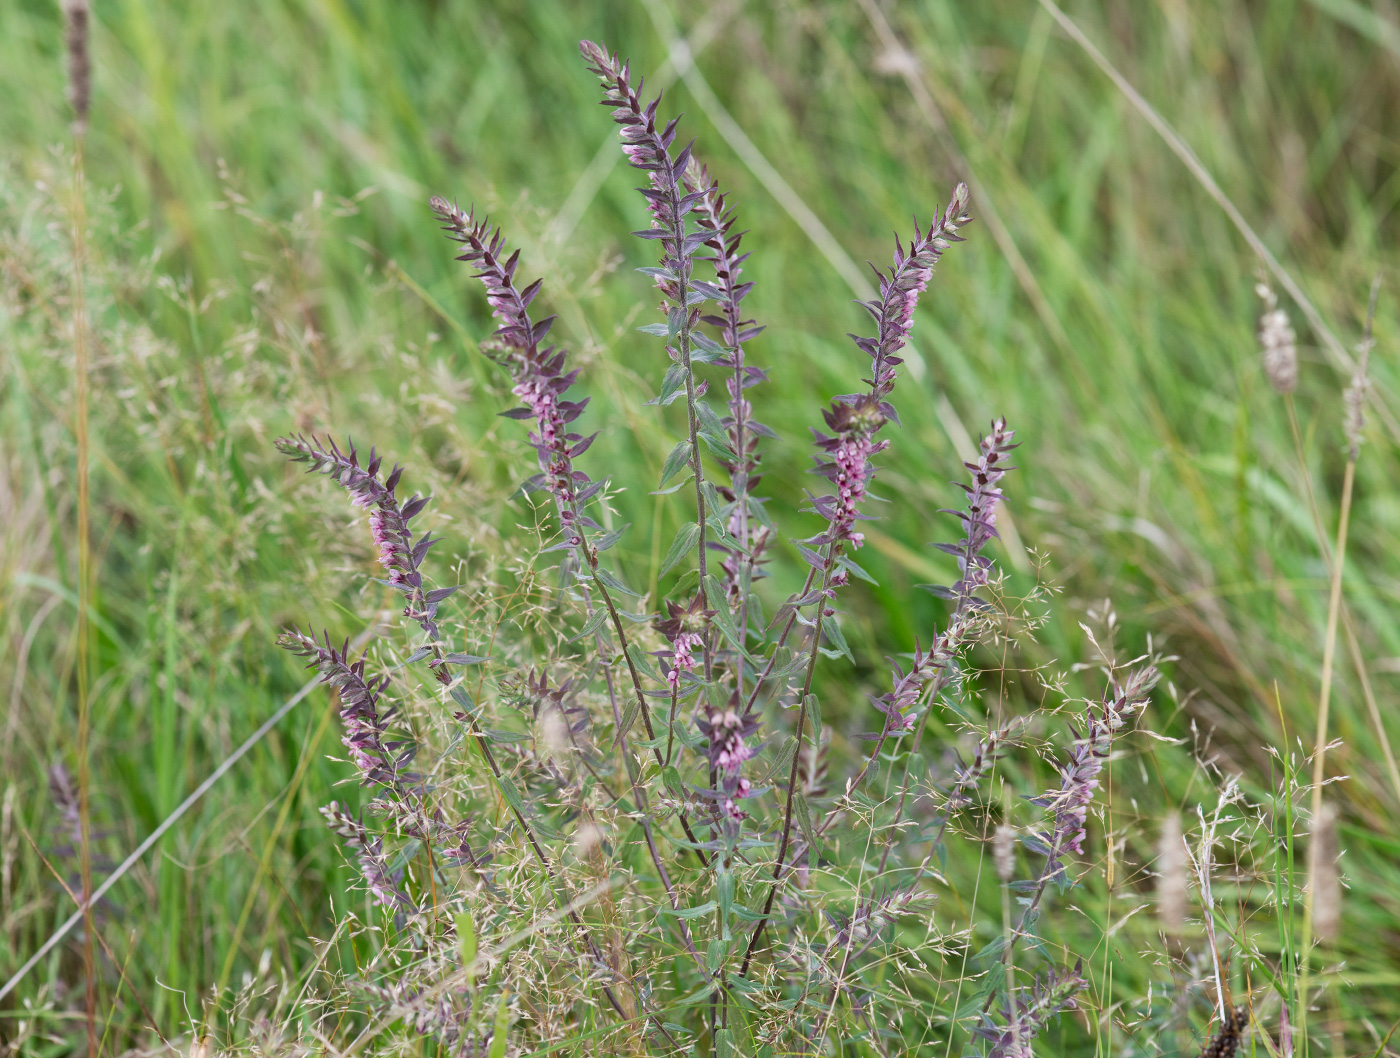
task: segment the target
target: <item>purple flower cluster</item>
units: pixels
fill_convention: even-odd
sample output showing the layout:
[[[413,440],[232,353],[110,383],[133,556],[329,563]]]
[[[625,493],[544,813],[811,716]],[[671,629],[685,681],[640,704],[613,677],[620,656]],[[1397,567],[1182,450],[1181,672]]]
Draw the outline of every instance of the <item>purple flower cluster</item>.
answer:
[[[899,735],[913,729],[915,717],[912,711],[932,681],[935,693],[956,674],[956,658],[973,628],[973,608],[967,605],[975,588],[986,583],[991,560],[980,553],[996,534],[996,508],[1003,495],[998,485],[1009,469],[1004,460],[1013,445],[1014,431],[1008,430],[1004,418],[993,422],[991,432],[980,441],[980,459],[975,463],[965,463],[972,477],[972,485],[958,484],[969,496],[967,509],[945,511],[961,518],[967,531],[959,544],[940,544],[936,546],[957,556],[962,577],[952,590],[940,589],[940,593],[955,597],[959,602],[948,625],[926,652],[916,643],[913,662],[907,674],[897,663],[893,666],[893,690],[874,700],[875,707],[886,716],[885,735]]]
[[[876,709],[886,717],[882,737],[899,736],[914,729],[917,714],[913,711],[930,684],[935,693],[943,688],[957,673],[956,656],[967,639],[973,623],[971,611],[956,611],[948,624],[926,652],[916,643],[913,661],[907,674],[898,663],[892,663],[893,689],[872,701]]]
[[[710,708],[705,717],[697,719],[696,726],[707,739],[706,756],[715,775],[717,784],[714,795],[721,817],[734,821],[745,819],[747,814],[738,809],[736,802],[751,795],[752,783],[741,775],[742,764],[753,757],[756,751],[751,742],[761,725],[753,714],[745,712],[736,692],[725,709]]]
[[[963,540],[954,545],[940,544],[939,548],[956,556],[962,577],[953,588],[960,608],[967,604],[973,590],[987,583],[992,560],[981,553],[991,539],[997,537],[996,520],[997,508],[1003,497],[999,484],[1011,467],[1006,464],[1007,454],[1017,446],[1013,441],[1015,431],[1008,429],[1005,418],[994,420],[990,433],[980,440],[980,456],[977,462],[964,464],[971,473],[972,485],[958,484],[968,495],[967,509],[944,511],[957,515],[963,522],[966,531]]]
[[[1114,736],[1145,702],[1145,696],[1158,679],[1158,669],[1147,665],[1133,671],[1122,685],[1115,681],[1096,714],[1092,704],[1085,710],[1086,732],[1076,738],[1068,759],[1056,767],[1061,776],[1061,788],[1032,799],[1030,803],[1052,810],[1052,829],[1037,834],[1027,841],[1028,847],[1048,858],[1042,877],[1052,877],[1063,870],[1063,855],[1082,854],[1088,807],[1099,784],[1099,777],[1110,753]]]
[[[696,671],[696,661],[692,652],[703,647],[704,641],[703,632],[715,611],[706,609],[704,596],[698,593],[688,605],[682,605],[671,601],[667,601],[668,618],[655,620],[655,627],[671,644],[671,649],[653,652],[663,659],[667,683],[672,695],[688,693],[681,690],[682,674]]]
[[[555,346],[540,347],[556,317],[532,322],[528,309],[543,284],[539,279],[519,291],[513,282],[520,251],[503,260],[504,240],[498,228],[438,196],[430,204],[451,238],[466,247],[456,259],[473,265],[486,288],[488,303],[501,325],[482,348],[504,349],[503,358],[515,384],[512,391],[524,405],[503,413],[509,418],[534,420],[535,430],[529,435],[543,473],[531,481],[544,488],[554,497],[565,536],[560,547],[579,548],[583,542],[581,528],[596,529],[598,524],[581,513],[583,505],[601,489],[602,483],[591,483],[587,474],[575,468],[572,461],[589,448],[597,434],[586,437],[568,429],[588,405],[588,399],[573,401],[562,399],[577,378],[578,370],[565,370],[567,353]]]
[[[684,219],[705,194],[699,190],[686,194],[681,191],[681,178],[689,165],[691,148],[688,144],[674,159],[670,152],[679,118],[674,119],[658,130],[655,119],[661,96],[644,105],[640,99],[645,79],[639,79],[634,89],[631,83],[630,67],[592,41],[582,41],[579,48],[589,67],[601,80],[606,90],[602,105],[613,107],[612,119],[621,126],[620,135],[629,164],[648,173],[650,186],[641,190],[653,215],[653,229],[636,233],[639,237],[663,240],[662,273],[670,269],[671,275],[656,274],[657,286],[673,307],[684,310],[680,286],[688,279],[690,261],[695,249],[711,236],[704,229],[687,237]]]
[[[354,852],[369,890],[378,904],[397,912],[412,909],[412,903],[401,888],[402,872],[390,872],[383,855],[382,839],[371,836],[361,822],[334,801],[320,809],[332,830],[341,837]]]
[[[300,656],[311,659],[310,667],[317,669],[322,681],[339,692],[344,730],[342,741],[363,778],[362,785],[377,785],[393,791],[399,791],[403,776],[399,773],[405,759],[398,752],[403,748],[401,743],[386,741],[387,719],[378,713],[377,702],[390,677],[365,680],[365,658],[351,664],[348,659],[348,642],[338,650],[331,644],[327,633],[324,643],[293,628],[279,637],[278,644]]]
[[[839,396],[822,414],[832,435],[813,430],[820,454],[814,472],[833,482],[836,494],[816,498],[813,509],[828,521],[828,528],[809,542],[816,545],[849,543],[855,549],[863,544],[863,534],[854,531],[855,521],[867,517],[858,510],[874,471],[869,458],[888,447],[889,441],[874,441],[874,435],[887,421],[899,419],[889,399],[902,360],[897,354],[906,344],[919,296],[926,289],[938,261],[951,242],[963,241],[957,233],[958,227],[969,222],[967,186],[959,183],[942,217],[933,219],[926,234],[917,225],[907,253],[897,237],[894,262],[888,274],[875,270],[880,282],[880,298],[860,303],[877,321],[877,334],[873,337],[851,336],[858,347],[872,357],[873,365],[867,392]],[[830,565],[834,556],[827,555],[825,565]]]
[[[828,528],[807,542],[818,545],[847,542],[854,548],[861,547],[864,535],[854,531],[855,522],[867,517],[858,510],[867,493],[868,482],[875,472],[870,457],[890,446],[888,440],[875,441],[873,435],[888,421],[879,409],[879,401],[869,394],[840,400],[821,412],[832,435],[813,430],[820,453],[814,472],[832,483],[835,493],[814,498],[813,509],[828,522]]]
[[[703,315],[700,321],[718,328],[728,354],[714,363],[732,371],[727,381],[729,415],[722,421],[731,440],[734,458],[721,457],[720,462],[732,479],[741,474],[744,480],[735,484],[741,492],[755,488],[759,478],[753,476],[758,469],[757,438],[774,436],[772,429],[752,419],[752,405],[744,396],[745,391],[768,380],[766,370],[746,363],[744,343],[758,336],[765,328],[744,317],[741,304],[755,284],[739,281],[748,253],[739,252],[744,232],[734,232],[735,216],[706,167],[692,161],[682,177],[687,192],[700,194],[693,211],[696,228],[707,236],[702,245],[711,255],[695,258],[713,265],[716,275],[716,283],[701,288],[716,299],[719,314]]]
[[[950,243],[963,241],[956,231],[972,219],[968,213],[969,193],[966,185],[959,183],[942,217],[931,220],[927,232],[920,232],[917,222],[907,253],[897,239],[893,265],[887,275],[876,270],[880,285],[880,298],[862,304],[876,320],[879,332],[875,338],[853,337],[856,345],[872,357],[872,377],[866,381],[884,416],[897,420],[897,415],[886,400],[896,381],[896,367],[904,361],[896,354],[906,345],[919,295],[926,290],[935,266]]]
[[[403,469],[396,465],[382,482],[378,476],[382,461],[371,447],[368,462],[362,467],[353,443],[343,453],[332,439],[323,446],[314,435],[309,439],[299,436],[277,439],[276,448],[294,461],[308,463],[308,473],[322,473],[335,479],[349,494],[355,507],[370,509],[370,529],[378,551],[378,560],[388,572],[388,583],[406,595],[409,600],[403,614],[419,623],[434,640],[439,637],[436,615],[439,603],[456,589],[446,588],[425,592],[420,567],[428,551],[439,539],[426,536],[415,543],[409,523],[427,505],[428,499],[416,494],[401,505],[394,494]]]
[[[1082,961],[1071,970],[1052,971],[1043,977],[1037,978],[1027,992],[1013,996],[1009,1004],[1003,1004],[1001,1024],[984,1014],[982,1023],[974,1032],[974,1037],[991,1043],[987,1058],[1033,1058],[1031,1043],[1053,1016],[1066,1009],[1076,1009],[1076,994],[1087,987],[1087,981],[1082,977]]]

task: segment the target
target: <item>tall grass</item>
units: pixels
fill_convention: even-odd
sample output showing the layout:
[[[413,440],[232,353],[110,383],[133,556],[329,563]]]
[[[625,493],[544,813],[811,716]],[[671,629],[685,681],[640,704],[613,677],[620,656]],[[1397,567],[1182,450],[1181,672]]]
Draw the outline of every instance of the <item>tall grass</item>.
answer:
[[[284,431],[351,423],[423,470],[429,487],[473,511],[471,550],[518,562],[494,534],[527,516],[509,498],[526,451],[494,414],[506,398],[473,346],[489,329],[422,223],[427,188],[468,189],[526,242],[524,267],[550,274],[564,333],[585,361],[591,394],[618,410],[593,455],[629,479],[654,480],[668,449],[635,407],[648,384],[632,322],[646,311],[641,249],[623,243],[634,181],[615,170],[588,196],[569,197],[599,149],[589,84],[568,67],[574,40],[595,35],[658,61],[667,50],[645,6],[253,4],[187,9],[123,0],[95,12],[97,92],[87,141],[94,591],[91,703],[95,869],[124,855],[301,682],[268,642],[370,555],[341,541],[344,515],[332,498],[285,483],[268,441]],[[721,20],[726,47],[699,52],[699,69],[732,118],[853,260],[883,257],[883,232],[970,168],[1003,219],[1010,242],[977,240],[927,300],[924,399],[904,398],[901,443],[883,483],[903,500],[869,535],[870,569],[882,583],[853,612],[852,651],[892,638],[907,647],[936,611],[911,585],[950,579],[951,565],[921,547],[947,489],[926,471],[971,455],[938,414],[942,398],[969,424],[1004,411],[1028,442],[1009,505],[1026,544],[1046,553],[1067,604],[1020,669],[1085,655],[1081,616],[1111,591],[1125,640],[1150,633],[1176,656],[1180,707],[1153,726],[1176,740],[1114,765],[1115,782],[1133,780],[1092,839],[1102,868],[1082,911],[1102,932],[1092,1009],[1117,1012],[1089,1029],[1100,1047],[1133,1046],[1160,1017],[1165,1051],[1205,1028],[1207,1000],[1174,1013],[1146,893],[1162,804],[1175,803],[1196,843],[1195,807],[1215,770],[1241,773],[1249,801],[1308,786],[1332,573],[1309,508],[1309,482],[1326,537],[1336,532],[1346,467],[1340,375],[1291,303],[1303,361],[1296,403],[1304,466],[1297,459],[1286,408],[1262,377],[1256,345],[1255,257],[1210,199],[1093,63],[1033,3],[915,3],[882,9],[907,54],[894,52],[861,5],[791,2],[672,14]],[[63,35],[56,7],[29,1],[0,7],[0,338],[4,367],[0,692],[6,695],[0,971],[18,964],[73,907],[22,837],[26,829],[48,853],[59,844],[44,771],[57,758],[76,763],[78,603],[71,260],[67,231]],[[1071,17],[1192,148],[1347,346],[1359,337],[1371,275],[1394,273],[1397,199],[1395,13],[1358,4],[1068,5]],[[213,984],[300,989],[373,955],[373,938],[336,932],[353,876],[325,841],[317,809],[343,775],[322,703],[290,718],[97,911],[114,959],[98,959],[107,1047],[147,1038],[139,994],[166,1036],[197,1032]],[[1374,425],[1355,471],[1341,612],[1358,645],[1337,655],[1326,760],[1344,853],[1343,931],[1312,969],[1328,986],[1314,1033],[1345,1026],[1344,1048],[1372,1053],[1399,1017],[1397,804],[1375,725],[1389,725],[1400,665],[1395,444]],[[843,387],[851,363],[840,335],[858,324],[844,281],[726,137],[722,118],[682,82],[672,93],[733,183],[765,253],[751,263],[755,311],[773,326],[763,357],[789,380],[774,428],[797,437],[806,408]],[[54,1053],[79,1045],[79,947],[65,946],[12,997],[0,1036]],[[1216,879],[1219,929],[1290,913],[1284,869],[1267,899],[1254,872]],[[1395,399],[1395,301],[1380,298],[1372,385]],[[783,502],[797,499],[806,454],[795,444],[769,453],[769,478]],[[364,580],[341,596],[343,633],[386,600]],[[677,528],[654,498],[623,494],[617,520]],[[1289,852],[1305,795],[1268,820]],[[633,583],[651,584],[661,555],[625,554]],[[1039,694],[1028,675],[995,688],[1009,703]],[[873,665],[847,677],[851,703],[876,683]],[[950,861],[949,878],[970,894],[978,865]],[[859,722],[839,709],[823,718],[844,739]],[[566,241],[555,221],[567,201],[578,225]]]

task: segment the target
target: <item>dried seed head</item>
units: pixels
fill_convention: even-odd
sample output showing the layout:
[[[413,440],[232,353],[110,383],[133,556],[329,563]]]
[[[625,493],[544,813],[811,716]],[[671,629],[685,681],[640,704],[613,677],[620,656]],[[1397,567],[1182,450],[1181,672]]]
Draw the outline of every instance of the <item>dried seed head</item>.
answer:
[[[1285,311],[1277,306],[1277,298],[1271,288],[1261,282],[1256,287],[1256,293],[1265,301],[1265,310],[1259,320],[1258,339],[1261,347],[1264,371],[1272,387],[1280,394],[1290,393],[1296,388],[1298,373],[1296,345],[1296,335]]]
[[[1330,803],[1324,802],[1313,822],[1309,855],[1309,871],[1314,913],[1314,932],[1319,941],[1329,943],[1335,940],[1340,932],[1342,890],[1337,865],[1340,849],[1337,832],[1337,811]]]
[[[63,4],[66,26],[66,44],[68,56],[69,90],[69,99],[74,111],[74,128],[79,133],[86,132],[91,92],[91,59],[89,47],[89,32],[90,10],[89,0],[64,0]]]
[[[918,58],[907,49],[896,46],[881,51],[874,57],[873,68],[876,73],[885,76],[917,76],[920,68]]]
[[[1158,896],[1158,915],[1164,929],[1169,933],[1180,933],[1189,907],[1186,855],[1179,815],[1173,811],[1164,820],[1157,850]]]
[[[1349,457],[1353,462],[1358,458],[1362,432],[1365,424],[1364,409],[1369,383],[1368,372],[1370,351],[1373,346],[1372,328],[1379,287],[1379,275],[1372,284],[1363,340],[1357,346],[1358,358],[1352,380],[1344,393],[1345,420],[1344,425],[1349,444]]]
[[[1242,1006],[1234,1009],[1226,1018],[1216,1036],[1202,1049],[1201,1058],[1233,1058],[1240,1044],[1242,1031],[1248,1027],[1250,1019],[1248,1009]]]
[[[998,877],[1004,882],[1010,881],[1013,875],[1015,866],[1015,833],[1011,827],[1004,824],[998,827],[995,833],[993,847],[993,857]]]

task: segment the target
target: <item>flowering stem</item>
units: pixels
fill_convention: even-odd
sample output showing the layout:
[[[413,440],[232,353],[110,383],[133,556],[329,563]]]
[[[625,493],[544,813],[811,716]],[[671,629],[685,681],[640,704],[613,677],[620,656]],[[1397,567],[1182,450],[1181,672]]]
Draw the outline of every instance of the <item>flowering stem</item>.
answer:
[[[697,556],[700,596],[707,609],[712,601],[707,598],[706,507],[703,491],[704,476],[698,440],[699,417],[696,408],[696,389],[691,354],[692,315],[688,306],[690,261],[688,255],[683,253],[686,232],[684,217],[681,212],[675,183],[670,188],[675,228],[672,235],[676,245],[680,320],[677,336],[682,367],[685,373],[689,439],[698,519]],[[711,681],[713,659],[712,636],[706,634],[704,643],[705,680]]]
[[[740,977],[746,977],[754,954],[771,912],[780,883],[791,834],[794,799],[801,756],[800,750],[807,710],[806,700],[811,688],[820,647],[823,623],[827,607],[825,592],[829,586],[839,548],[838,543],[832,543],[829,547],[823,575],[823,593],[819,600],[813,635],[811,652],[801,694],[795,734],[798,752],[794,753],[788,781],[781,838],[768,894],[761,917],[753,929],[740,972]]]
[[[678,707],[678,687],[672,687],[668,726],[668,732],[667,747],[663,767],[669,766],[672,758],[674,739],[674,731]]]

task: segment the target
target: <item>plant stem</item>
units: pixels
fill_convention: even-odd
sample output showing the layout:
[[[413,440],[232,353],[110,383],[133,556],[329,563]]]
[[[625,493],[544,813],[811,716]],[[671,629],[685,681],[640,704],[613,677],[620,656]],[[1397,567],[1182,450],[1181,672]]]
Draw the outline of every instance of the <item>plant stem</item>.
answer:
[[[681,210],[679,189],[682,174],[673,172],[668,188],[671,214],[675,219],[671,235],[676,263],[679,322],[677,329],[677,343],[685,378],[688,420],[688,435],[693,473],[699,532],[696,543],[699,580],[699,590],[705,609],[710,605],[706,584],[707,570],[706,539],[706,506],[703,491],[703,471],[698,441],[698,421],[696,388],[691,355],[691,312],[688,302],[690,271],[690,255],[685,252],[686,224]],[[713,653],[711,635],[705,634],[703,654],[706,682],[712,679]]]
[[[84,969],[88,1056],[97,1058],[95,925],[92,907],[89,740],[90,736],[90,609],[92,605],[89,472],[90,456],[89,389],[90,385],[85,292],[86,240],[85,196],[85,136],[80,127],[75,130],[74,157],[74,193],[72,209],[73,279],[73,319],[75,363],[75,410],[78,573],[77,652],[77,776],[80,822],[80,866],[84,916]]]
[[[1341,600],[1341,592],[1355,474],[1356,460],[1354,451],[1346,465],[1330,586],[1329,601],[1313,762],[1311,807],[1312,819],[1316,822],[1321,812],[1331,692]],[[1307,993],[1314,918],[1315,885],[1310,884],[1305,897],[1301,950],[1302,960],[1300,994],[1301,1000],[1298,1006],[1299,1032],[1305,1050],[1307,1037]],[[1315,836],[1309,847],[1309,858],[1315,861]]]
[[[822,594],[818,601],[817,617],[814,626],[811,652],[799,701],[799,713],[795,732],[796,744],[788,782],[781,839],[773,871],[773,880],[770,885],[762,916],[752,931],[739,976],[746,977],[754,954],[771,912],[780,883],[791,833],[794,798],[801,755],[800,751],[806,715],[806,699],[811,687],[820,647],[822,629],[826,608],[825,590],[828,588],[838,551],[838,544],[834,543],[829,546],[823,571]]]
[[[1396,798],[1397,805],[1400,805],[1400,768],[1397,763],[1366,666],[1351,609],[1342,598],[1340,616],[1346,636],[1349,655],[1381,747],[1387,770]],[[1323,524],[1311,475],[1308,470],[1301,433],[1292,394],[1285,394],[1284,398],[1300,473],[1321,556],[1330,573],[1332,565],[1332,549]]]

